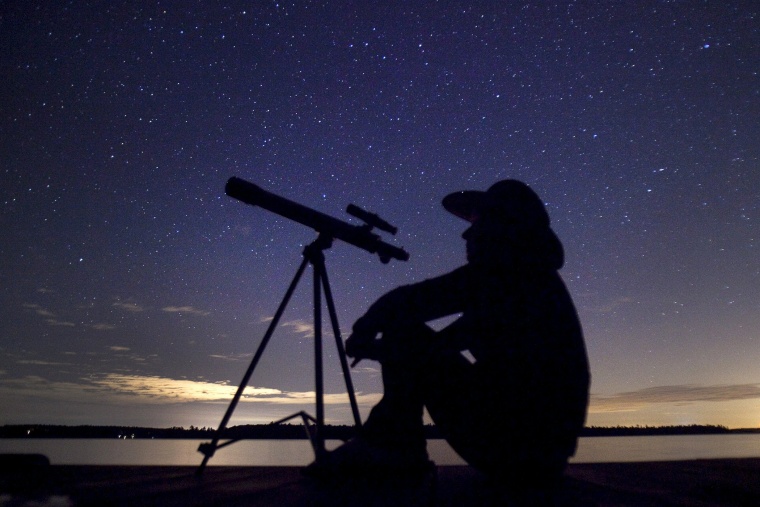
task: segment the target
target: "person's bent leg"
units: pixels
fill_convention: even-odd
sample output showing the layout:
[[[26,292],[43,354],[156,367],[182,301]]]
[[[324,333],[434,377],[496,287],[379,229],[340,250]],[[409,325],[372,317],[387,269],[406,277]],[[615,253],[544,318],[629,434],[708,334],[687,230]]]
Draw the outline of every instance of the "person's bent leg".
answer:
[[[456,352],[434,356],[436,363],[426,369],[427,375],[424,387],[424,398],[425,404],[436,426],[453,449],[468,463],[514,493],[550,492],[559,484],[567,462],[567,455],[550,441],[548,432],[539,431],[535,428],[521,428],[519,421],[521,416],[520,407],[510,401],[510,396],[505,388],[488,379],[479,368],[471,364]]]
[[[361,431],[361,436],[376,445],[393,448],[403,448],[411,451],[424,453],[426,445],[423,422],[423,365],[426,361],[435,341],[435,332],[423,324],[385,331],[381,344],[381,361],[384,392],[383,398],[372,410]]]
[[[421,324],[383,333],[380,345],[384,396],[373,409],[356,437],[333,451],[326,454],[303,470],[305,474],[324,479],[348,475],[405,477],[414,480],[421,478],[429,472],[432,464],[428,458],[422,417],[423,403],[419,365],[433,342],[435,333],[429,328]]]

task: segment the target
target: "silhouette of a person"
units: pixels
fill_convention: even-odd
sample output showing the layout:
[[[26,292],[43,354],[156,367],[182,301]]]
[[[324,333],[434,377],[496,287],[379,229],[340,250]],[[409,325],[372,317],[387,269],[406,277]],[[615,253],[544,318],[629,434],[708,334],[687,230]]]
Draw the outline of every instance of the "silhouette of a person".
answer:
[[[586,415],[590,374],[582,331],[572,300],[558,273],[564,262],[563,246],[550,227],[550,219],[539,197],[524,182],[504,179],[484,191],[462,191],[445,196],[443,208],[472,224],[463,234],[467,251],[467,264],[447,274],[393,290],[378,299],[354,325],[346,344],[347,355],[359,359],[374,359],[381,362],[384,396],[371,412],[357,436],[311,466],[329,472],[384,471],[402,473],[424,470],[429,463],[423,431],[423,407],[427,408],[438,429],[454,449],[473,467],[518,485],[551,483],[560,477],[575,449]],[[441,317],[461,313],[461,317],[437,333],[424,323]],[[470,351],[469,361],[461,352]]]

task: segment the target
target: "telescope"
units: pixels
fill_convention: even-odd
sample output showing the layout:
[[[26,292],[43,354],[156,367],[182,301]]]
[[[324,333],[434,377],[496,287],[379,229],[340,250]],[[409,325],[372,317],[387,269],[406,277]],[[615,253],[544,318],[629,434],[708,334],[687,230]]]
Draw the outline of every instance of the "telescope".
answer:
[[[392,226],[373,213],[367,212],[352,204],[348,206],[347,212],[352,215],[364,221],[364,226],[353,225],[267,191],[252,183],[236,177],[231,177],[225,187],[225,193],[229,196],[254,206],[259,206],[277,214],[311,228],[320,233],[332,238],[341,240],[377,255],[383,263],[388,263],[392,259],[403,261],[409,260],[409,254],[402,248],[396,247],[381,240],[379,236],[370,231],[375,227],[395,235],[396,228]]]
[[[316,459],[321,461],[326,456],[324,426],[324,390],[322,356],[322,295],[324,294],[354,420],[357,428],[361,426],[361,421],[335,309],[326,269],[324,251],[332,245],[333,239],[338,239],[378,255],[383,264],[393,259],[407,261],[410,255],[401,248],[396,247],[382,241],[379,236],[371,232],[373,227],[395,234],[397,229],[378,216],[351,204],[346,211],[366,223],[360,226],[350,224],[266,191],[254,184],[232,176],[224,187],[227,195],[251,205],[258,206],[312,228],[319,233],[318,238],[304,249],[302,262],[282,301],[270,322],[269,326],[211,442],[201,444],[197,450],[205,456],[197,472],[201,474],[216,450],[238,441],[233,439],[221,444],[222,436],[263,353],[298,283],[308,264],[313,266],[314,300],[314,365],[316,418],[302,411],[275,422],[279,424],[301,416],[314,449]]]

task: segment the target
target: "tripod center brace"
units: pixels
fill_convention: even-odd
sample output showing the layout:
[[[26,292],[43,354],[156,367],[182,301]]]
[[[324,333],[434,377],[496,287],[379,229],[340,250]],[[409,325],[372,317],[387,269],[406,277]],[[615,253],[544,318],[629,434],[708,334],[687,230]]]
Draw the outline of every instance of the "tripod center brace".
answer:
[[[232,439],[219,443],[233,413],[308,264],[313,266],[314,356],[315,372],[316,418],[302,411],[275,422],[276,425],[301,416],[317,460],[321,460],[325,453],[324,422],[324,400],[322,344],[322,292],[324,294],[354,420],[356,427],[361,427],[361,422],[343,342],[341,337],[334,303],[325,264],[324,250],[331,248],[335,237],[373,253],[377,253],[384,264],[391,259],[408,260],[409,256],[404,250],[382,242],[379,237],[371,232],[373,226],[394,234],[396,229],[372,213],[368,213],[353,205],[349,205],[347,211],[366,222],[363,226],[352,225],[265,191],[253,184],[237,178],[230,178],[225,189],[227,194],[249,204],[261,206],[281,215],[313,228],[319,232],[318,238],[303,250],[303,259],[258,348],[211,442],[202,443],[197,450],[205,456],[197,472],[202,473],[211,457],[215,454],[216,450],[241,440]]]

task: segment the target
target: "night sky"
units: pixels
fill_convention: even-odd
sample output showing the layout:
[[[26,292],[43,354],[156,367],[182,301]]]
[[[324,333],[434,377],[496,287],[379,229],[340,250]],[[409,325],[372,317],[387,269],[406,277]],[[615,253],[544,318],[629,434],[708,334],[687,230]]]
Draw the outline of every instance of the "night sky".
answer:
[[[316,231],[224,195],[225,182],[234,175],[336,218],[359,224],[344,212],[350,202],[376,213],[400,229],[384,240],[411,253],[410,261],[382,264],[377,257],[338,240],[325,254],[344,339],[368,305],[387,290],[452,270],[466,260],[461,234],[468,224],[444,211],[439,200],[452,190],[485,189],[502,178],[517,178],[530,184],[545,202],[567,253],[563,274],[583,322],[593,378],[589,425],[719,424],[734,427],[760,427],[760,7],[755,1],[620,2],[232,2],[227,8],[204,2],[1,2],[0,7],[0,206],[0,424],[30,423],[216,427]],[[307,271],[230,424],[268,422],[313,405],[311,275]],[[326,337],[327,422],[351,422],[331,334]],[[363,415],[381,394],[378,363],[363,361],[352,373]]]

